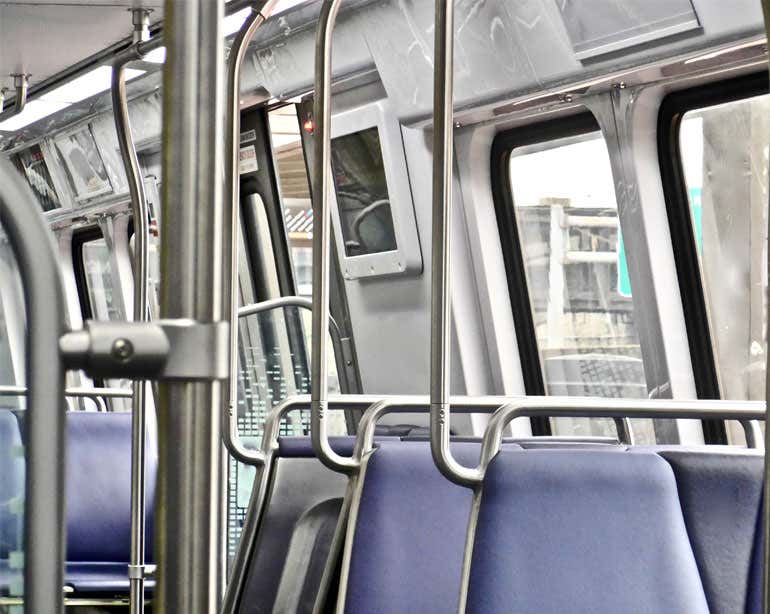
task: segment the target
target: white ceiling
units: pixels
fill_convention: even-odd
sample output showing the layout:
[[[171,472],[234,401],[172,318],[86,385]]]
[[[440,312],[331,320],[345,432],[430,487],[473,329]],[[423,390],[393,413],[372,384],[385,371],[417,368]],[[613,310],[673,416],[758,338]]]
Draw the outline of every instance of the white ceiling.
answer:
[[[0,0],[0,87],[11,87],[14,81],[7,75],[19,72],[31,73],[30,82],[31,86],[50,77],[76,63],[130,36],[132,31],[131,16],[127,9],[135,7],[152,8],[151,22],[161,20],[163,0]]]

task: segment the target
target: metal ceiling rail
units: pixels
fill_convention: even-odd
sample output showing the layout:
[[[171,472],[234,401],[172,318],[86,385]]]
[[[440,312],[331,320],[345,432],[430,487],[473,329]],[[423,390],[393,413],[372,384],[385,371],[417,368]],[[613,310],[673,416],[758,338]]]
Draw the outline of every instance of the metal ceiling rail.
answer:
[[[64,511],[65,465],[64,365],[59,349],[59,340],[65,329],[64,315],[65,311],[64,293],[52,236],[45,224],[34,197],[10,162],[0,159],[0,221],[17,262],[24,291],[26,318],[26,377],[28,382],[26,421],[27,446],[26,451],[24,526],[24,584],[26,611],[55,614],[63,614]]]
[[[98,66],[114,64],[123,53],[133,53],[132,48],[136,42],[132,33],[132,35],[70,66],[64,70],[28,88],[27,97],[31,100],[47,93],[63,84],[75,79],[89,72]],[[152,44],[148,43],[143,47],[143,55],[154,48],[162,45],[165,21],[154,23],[149,29]],[[225,4],[225,15],[231,15],[241,10],[254,0],[231,0]],[[0,112],[0,122],[8,119],[18,113],[13,106],[6,103],[4,111]]]

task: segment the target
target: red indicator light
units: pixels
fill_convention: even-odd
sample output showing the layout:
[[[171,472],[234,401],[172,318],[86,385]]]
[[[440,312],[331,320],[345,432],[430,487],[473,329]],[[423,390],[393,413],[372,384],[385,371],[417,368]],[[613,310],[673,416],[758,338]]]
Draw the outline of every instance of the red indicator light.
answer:
[[[303,129],[309,134],[313,134],[314,130],[314,123],[312,119],[313,118],[308,118],[303,124]]]

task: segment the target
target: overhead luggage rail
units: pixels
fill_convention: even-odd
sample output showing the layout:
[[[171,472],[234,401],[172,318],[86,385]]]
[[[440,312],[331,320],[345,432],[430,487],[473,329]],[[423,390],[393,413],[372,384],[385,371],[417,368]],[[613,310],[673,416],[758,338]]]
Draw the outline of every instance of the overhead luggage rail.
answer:
[[[27,445],[25,481],[24,536],[24,587],[26,612],[63,613],[64,508],[65,424],[64,399],[64,365],[59,349],[59,340],[65,329],[64,294],[53,242],[32,193],[9,162],[3,159],[0,163],[0,221],[17,262],[24,292],[26,317],[26,377],[28,382],[26,423]]]

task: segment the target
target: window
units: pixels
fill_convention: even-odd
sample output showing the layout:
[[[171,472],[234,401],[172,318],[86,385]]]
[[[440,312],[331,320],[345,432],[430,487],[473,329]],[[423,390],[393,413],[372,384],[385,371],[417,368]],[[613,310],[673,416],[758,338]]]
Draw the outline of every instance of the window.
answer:
[[[530,333],[537,343],[531,349],[538,357],[529,361],[535,377],[531,378],[542,390],[528,390],[528,394],[537,394],[623,398],[646,398],[648,393],[627,266],[608,151],[598,126],[589,116],[569,122],[562,131],[559,126],[503,135],[508,145],[505,170],[513,216],[506,232],[516,233],[502,244],[519,246],[529,300],[520,306],[531,316]],[[585,436],[616,436],[615,426],[610,420],[559,418],[550,420],[553,434]],[[656,442],[651,420],[633,420],[634,433],[639,443]],[[521,300],[522,290],[522,284],[511,284],[512,301]],[[520,347],[527,348],[521,325],[517,325]],[[523,314],[513,306],[518,321]]]
[[[711,87],[684,94],[681,112],[675,117],[676,141],[679,151],[686,211],[684,222],[690,225],[691,249],[696,259],[694,276],[700,275],[701,300],[705,308],[705,317],[701,318],[701,335],[710,342],[709,353],[712,360],[713,396],[729,399],[765,400],[767,259],[768,193],[768,143],[770,139],[770,100],[766,80],[762,78],[730,82],[721,87]],[[743,441],[742,430],[736,425],[728,430],[729,440],[735,444]],[[685,302],[699,299],[682,292]],[[689,330],[691,336],[699,331]]]
[[[287,105],[273,110],[268,113],[269,126],[283,212],[289,244],[296,291],[299,296],[311,297],[312,293],[312,242],[313,216],[310,189],[301,138],[296,105]]]
[[[83,242],[81,246],[81,255],[83,271],[85,276],[85,285],[91,317],[96,320],[117,320],[122,319],[120,304],[117,294],[118,290],[115,286],[115,280],[110,252],[105,239],[102,237]]]

